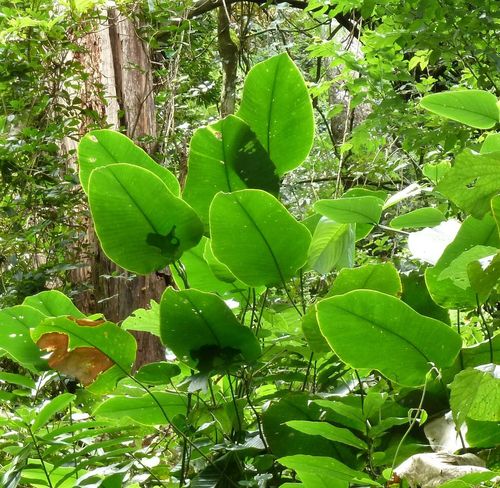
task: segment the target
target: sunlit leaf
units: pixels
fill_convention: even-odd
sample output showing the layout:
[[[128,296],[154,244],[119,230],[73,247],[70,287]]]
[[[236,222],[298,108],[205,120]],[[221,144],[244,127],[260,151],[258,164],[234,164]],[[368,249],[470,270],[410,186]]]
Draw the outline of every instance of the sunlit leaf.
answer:
[[[59,317],[45,320],[32,331],[32,336],[39,348],[50,352],[49,366],[63,373],[77,378],[93,392],[100,393],[112,390],[115,386],[117,381],[128,374],[135,359],[136,343],[134,337],[111,322],[101,321],[72,320],[66,317]]]
[[[260,190],[243,190],[229,194],[220,193],[214,198],[210,210],[210,224],[212,240],[212,250],[216,258],[226,265],[237,278],[251,286],[270,286],[284,283],[296,273],[306,262],[311,236],[307,228],[295,220],[280,202],[271,195]]]
[[[463,123],[475,128],[484,129],[488,129],[494,127],[499,121],[499,111],[497,105],[497,100],[495,96],[488,92],[480,90],[457,90],[427,95],[421,101],[421,106],[430,111],[441,116]]]
[[[452,364],[461,347],[461,337],[447,325],[437,320],[420,315],[403,302],[394,297],[373,290],[357,290],[348,293],[323,300],[317,304],[319,326],[328,343],[343,362],[355,368],[363,368],[376,369],[393,381],[402,385],[417,386],[424,384],[427,374],[432,367],[443,368]]]
[[[293,169],[303,162],[309,153],[312,145],[314,132],[314,120],[311,100],[302,75],[287,54],[283,53],[255,65],[248,74],[245,81],[241,105],[237,115],[248,123],[276,166],[278,174],[282,174]]]
[[[89,190],[89,179],[93,170],[100,167],[118,163],[125,163],[134,165],[149,170],[159,177],[173,194],[177,196],[180,194],[180,187],[176,177],[167,169],[154,161],[146,152],[126,136],[118,132],[106,129],[89,131],[80,141],[78,147],[78,160],[80,171],[80,179],[83,189],[87,194]]]

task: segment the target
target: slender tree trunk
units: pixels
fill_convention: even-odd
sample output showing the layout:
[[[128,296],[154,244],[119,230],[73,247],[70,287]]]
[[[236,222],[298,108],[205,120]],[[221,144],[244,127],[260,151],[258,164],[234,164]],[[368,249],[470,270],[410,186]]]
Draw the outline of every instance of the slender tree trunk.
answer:
[[[221,105],[220,110],[222,118],[235,112],[236,89],[238,58],[238,47],[231,37],[230,23],[231,17],[231,5],[228,1],[227,3],[218,8],[218,48],[223,70],[223,88],[221,98]]]
[[[147,151],[150,147],[156,135],[156,127],[151,64],[147,47],[139,37],[133,22],[119,13],[118,9],[109,9],[104,24],[80,41],[87,50],[80,61],[88,68],[89,78],[83,89],[82,100],[102,117],[103,126],[124,130],[128,136],[136,140],[143,138],[150,140],[142,145]],[[89,222],[87,239],[88,243],[88,258],[87,265],[79,271],[77,279],[87,281],[92,285],[90,293],[83,294],[78,301],[81,308],[87,312],[101,312],[111,321],[118,322],[124,319],[135,309],[147,307],[151,299],[159,300],[166,284],[164,279],[154,274],[137,277],[118,267],[107,258],[100,248],[91,222]],[[164,348],[156,337],[147,333],[134,333],[138,344],[138,352],[135,367],[151,362],[164,359]],[[102,97],[96,97],[92,87],[102,86]]]

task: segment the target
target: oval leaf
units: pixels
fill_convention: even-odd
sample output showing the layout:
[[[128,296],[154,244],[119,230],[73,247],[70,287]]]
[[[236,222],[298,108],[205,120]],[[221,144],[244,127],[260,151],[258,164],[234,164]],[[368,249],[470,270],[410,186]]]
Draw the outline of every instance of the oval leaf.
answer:
[[[132,335],[110,322],[82,320],[76,319],[72,320],[66,317],[59,317],[46,319],[32,331],[32,337],[40,349],[52,352],[48,361],[50,367],[63,373],[77,378],[94,393],[102,393],[112,390],[118,380],[126,376],[130,371],[136,355],[136,342]]]
[[[109,399],[100,404],[94,411],[95,417],[104,417],[113,420],[129,419],[140,424],[147,425],[162,425],[171,423],[173,417],[177,415],[185,415],[187,412],[187,400],[185,396],[180,394],[167,392],[152,392],[139,397],[135,397],[117,396]]]
[[[376,369],[393,381],[405,386],[419,386],[425,382],[426,375],[432,367],[443,368],[452,364],[461,347],[461,337],[445,324],[437,320],[420,315],[403,302],[394,297],[373,290],[356,290],[346,294],[326,299],[317,304],[319,326],[327,341],[341,360],[354,368],[363,368]]]
[[[177,260],[184,251],[196,245],[203,235],[203,224],[190,206],[175,196],[160,179],[148,170],[127,164],[116,164],[97,169],[92,172],[89,183],[89,203],[97,234],[106,255],[118,265],[130,271],[140,274],[147,274]]]
[[[66,315],[72,316],[76,318],[83,318],[85,316],[73,303],[66,295],[56,290],[48,290],[25,298],[22,304],[36,309],[46,316],[49,317],[56,317]]]
[[[430,111],[441,116],[463,123],[475,128],[484,129],[492,128],[499,120],[499,111],[497,105],[497,100],[495,96],[488,92],[480,90],[458,90],[460,91],[438,93],[425,96],[420,102],[421,106]]]
[[[319,213],[338,223],[377,224],[380,219],[384,202],[379,198],[371,196],[361,196],[359,197],[352,197],[335,199],[319,200],[314,205],[314,210]]]
[[[391,220],[389,225],[393,228],[397,229],[410,228],[422,228],[427,227],[431,228],[438,225],[447,219],[439,209],[428,207],[430,208],[422,208],[414,210],[403,215],[398,216]]]
[[[314,131],[314,121],[312,105],[306,85],[300,72],[287,54],[283,53],[256,65],[251,69],[245,81],[241,105],[237,115],[249,124],[281,175],[295,168],[305,160],[312,146]]]
[[[326,422],[304,421],[296,420],[286,422],[286,425],[305,434],[316,436],[320,436],[332,441],[337,442],[361,449],[367,449],[367,444],[352,433],[349,429],[337,427]]]
[[[90,176],[93,170],[100,167],[118,163],[125,163],[141,167],[150,171],[160,178],[174,195],[178,196],[180,193],[180,186],[176,177],[168,170],[154,161],[146,152],[126,136],[118,132],[106,129],[90,131],[81,139],[78,148],[78,161],[80,169],[80,181],[84,190],[88,195],[88,189]]]
[[[207,228],[210,204],[213,198],[219,191],[230,192],[247,188],[257,188],[278,195],[280,183],[279,177],[275,174],[276,168],[254,133],[246,123],[237,117],[231,115],[213,125],[197,130],[191,140],[190,147],[187,178],[183,194],[183,199],[197,211]]]
[[[20,305],[0,310],[0,351],[5,351],[8,356],[25,367],[31,370],[44,370],[48,368],[47,360],[41,358],[42,354],[38,347],[34,343],[30,335],[30,329],[35,327],[47,317],[42,312],[26,305]]]
[[[226,370],[231,364],[243,361],[248,362],[254,361],[259,357],[261,352],[258,340],[249,328],[241,325],[224,301],[214,294],[201,292],[193,289],[177,291],[169,287],[164,293],[161,300],[160,327],[162,342],[173,351],[177,358],[202,372],[209,372],[213,370]]]
[[[210,224],[212,240],[212,250],[216,258],[226,265],[238,279],[250,286],[270,286],[283,283],[294,275],[306,262],[311,236],[306,227],[298,222],[294,218],[276,198],[269,194],[260,190],[244,190],[228,194],[219,193],[214,199],[210,209]]]

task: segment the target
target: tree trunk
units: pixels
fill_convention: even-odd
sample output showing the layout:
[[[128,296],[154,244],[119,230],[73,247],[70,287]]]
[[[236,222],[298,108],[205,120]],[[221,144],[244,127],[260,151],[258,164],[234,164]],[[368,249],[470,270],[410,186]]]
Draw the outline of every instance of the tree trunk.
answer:
[[[228,1],[227,4],[223,4],[218,10],[218,47],[223,70],[223,88],[221,96],[221,105],[220,112],[222,117],[233,114],[235,110],[237,71],[238,61],[238,48],[231,36],[230,25],[231,5]]]
[[[109,9],[104,27],[100,25],[96,32],[90,34],[80,41],[86,52],[79,59],[88,70],[89,78],[82,90],[82,100],[102,118],[103,126],[124,130],[129,137],[136,139],[144,138],[150,141],[142,145],[146,150],[150,148],[156,135],[156,128],[152,73],[151,65],[147,48],[137,34],[136,27],[132,21],[124,16],[116,9]],[[109,260],[100,248],[91,222],[89,221],[87,238],[88,250],[86,266],[78,271],[77,279],[89,282],[92,286],[90,292],[82,294],[77,301],[84,312],[102,312],[109,321],[120,322],[138,308],[148,307],[151,299],[159,300],[166,284],[164,279],[154,274],[137,277],[120,268]],[[135,369],[146,363],[165,359],[164,348],[156,336],[146,333],[134,333],[138,344],[138,349]],[[102,86],[101,96],[96,96],[93,87]],[[86,131],[88,127],[82,127],[82,132]]]

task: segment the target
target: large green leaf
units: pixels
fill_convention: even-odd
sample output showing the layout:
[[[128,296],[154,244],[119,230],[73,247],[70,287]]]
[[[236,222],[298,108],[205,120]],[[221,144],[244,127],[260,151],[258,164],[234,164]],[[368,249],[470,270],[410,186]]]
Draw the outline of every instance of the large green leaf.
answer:
[[[276,168],[266,152],[247,123],[235,116],[231,115],[213,125],[197,130],[191,139],[188,172],[183,197],[198,213],[208,229],[209,206],[213,198],[219,191],[230,192],[247,188],[257,188],[278,195],[280,182],[279,177],[275,174]]]
[[[439,368],[450,366],[459,352],[461,345],[460,336],[445,324],[437,320],[420,315],[399,299],[376,291],[368,290],[356,290],[343,295],[325,299],[317,304],[318,318],[320,329],[333,350],[343,362],[355,368],[363,368],[376,369],[396,383],[409,386],[419,386],[425,382],[426,376],[433,366]]]
[[[315,211],[339,223],[377,224],[380,219],[384,202],[379,198],[371,196],[362,196],[358,197],[352,197],[335,199],[319,200],[314,205]]]
[[[434,301],[441,306],[448,308],[460,308],[467,307],[472,308],[477,306],[476,293],[470,284],[467,271],[469,264],[477,260],[495,253],[496,249],[500,244],[495,221],[488,213],[481,221],[470,216],[464,221],[452,243],[448,245],[434,267],[428,268],[425,274],[427,287]]]
[[[403,288],[401,299],[420,314],[433,318],[450,325],[450,319],[448,310],[440,306],[433,301],[426,285],[424,276],[417,271],[401,274],[401,280]]]
[[[500,250],[497,250],[496,253],[468,264],[467,269],[468,280],[472,289],[476,292],[479,303],[484,303],[488,298],[493,289],[498,285],[500,285]]]
[[[202,237],[203,225],[193,209],[179,198],[175,196],[160,179],[148,170],[127,164],[114,164],[97,169],[92,172],[89,183],[89,202],[97,234],[106,255],[118,265],[130,271],[141,274],[147,274],[177,260],[184,251],[196,245]]]
[[[312,269],[320,273],[325,274],[331,271],[335,268],[352,267],[354,263],[355,243],[355,229],[353,224],[339,224],[323,216],[318,223],[314,231],[308,253],[308,259],[306,265],[306,269]]]
[[[331,457],[321,456],[315,456],[300,454],[292,456],[288,456],[278,459],[279,463],[297,472],[297,474],[306,488],[335,488],[339,487],[344,488],[350,483],[375,486],[383,486],[378,483],[370,479],[368,475],[362,472],[353,470],[341,462]]]
[[[397,229],[410,228],[414,228],[433,227],[446,220],[446,219],[442,212],[436,208],[429,207],[427,208],[422,208],[414,210],[406,214],[398,216],[391,220],[390,226]]]
[[[259,357],[261,352],[258,340],[248,327],[242,326],[223,300],[216,295],[192,289],[180,291],[169,288],[163,294],[161,302],[161,341],[174,352],[178,359],[203,372],[227,369],[233,362],[253,362]]]
[[[314,133],[314,121],[312,105],[307,88],[300,72],[287,54],[283,53],[256,65],[251,69],[245,81],[241,105],[237,115],[249,124],[276,167],[278,174],[282,174],[293,169],[303,162],[309,153],[312,145]]]
[[[488,92],[480,90],[460,90],[427,95],[420,102],[424,108],[436,114],[468,125],[480,129],[488,129],[493,127],[499,122],[499,113],[496,96]]]
[[[317,313],[314,303],[302,318],[301,320],[302,330],[310,349],[315,353],[325,353],[330,351],[330,348],[319,328],[317,317]]]
[[[216,258],[226,265],[237,278],[250,286],[271,286],[283,283],[290,278],[305,264],[311,239],[311,235],[305,226],[297,222],[279,201],[271,195],[261,190],[244,190],[228,194],[220,193],[214,198],[210,210],[210,225],[212,240],[212,250]]]
[[[168,170],[157,163],[142,149],[126,136],[118,132],[106,129],[90,131],[82,138],[78,146],[78,161],[80,169],[80,181],[85,192],[88,193],[89,179],[93,170],[100,167],[118,163],[126,163],[141,167],[150,171],[160,178],[174,195],[178,196],[180,193],[180,187],[176,177]]]
[[[118,420],[129,419],[135,422],[145,425],[163,425],[171,423],[173,417],[177,415],[185,415],[187,412],[187,400],[185,396],[177,393],[163,392],[156,392],[156,391],[144,395],[141,397],[135,397],[117,396],[104,401],[95,409],[94,414],[97,417],[102,417],[117,421]]]
[[[210,240],[203,236],[199,243],[194,247],[185,252],[182,257],[182,262],[188,282],[188,286],[202,291],[216,293],[226,298],[236,297],[239,301],[244,301],[248,293],[248,286],[235,279],[232,283],[221,281],[214,273],[214,268],[205,260],[207,246],[210,246]],[[176,284],[179,289],[185,289],[186,285],[177,270],[172,268],[172,276]]]
[[[135,359],[136,351],[136,343],[134,337],[111,322],[78,320],[72,320],[66,317],[46,318],[31,333],[32,337],[39,347],[52,352],[49,363],[53,367],[64,373],[79,378],[93,392],[97,394],[112,390],[118,380],[128,375]]]
[[[482,218],[484,214],[490,211],[490,200],[500,192],[500,152],[480,155],[466,150],[456,158],[455,164],[439,183],[436,189],[450,199],[459,207],[477,218]]]
[[[498,196],[493,197],[491,201],[491,204],[492,214],[496,222],[498,232],[500,235],[500,195],[496,195]]]
[[[152,334],[158,337],[160,336],[160,308],[158,303],[154,300],[150,300],[150,307],[147,309],[140,308],[133,311],[131,315],[124,320],[121,325],[122,329],[127,330],[131,330],[151,333]]]
[[[367,449],[367,444],[362,440],[356,436],[348,429],[335,426],[327,422],[306,421],[298,420],[286,422],[286,425],[305,434],[315,436],[320,436],[329,440],[342,443],[359,449]]]
[[[47,423],[55,414],[60,412],[66,409],[66,407],[75,400],[76,396],[72,394],[68,393],[64,393],[59,395],[52,399],[44,405],[38,413],[31,427],[32,432],[36,432],[40,429],[47,424]]]
[[[396,269],[392,263],[378,263],[376,264],[367,264],[356,268],[348,269],[344,269],[340,271],[327,295],[328,296],[340,295],[358,289],[376,290],[390,295],[399,296],[402,290],[400,277]]]
[[[481,154],[485,154],[493,152],[497,152],[500,151],[500,133],[492,133],[487,136],[482,145],[480,151]]]
[[[321,409],[310,402],[315,398],[305,393],[298,394],[290,394],[274,402],[264,411],[262,418],[264,434],[272,452],[275,456],[284,456],[294,454],[304,454],[325,455],[340,458],[345,461],[349,460],[349,451],[342,450],[337,444],[325,438],[319,438],[305,434],[289,427],[286,423],[293,420],[316,421],[320,420]]]
[[[46,360],[41,358],[42,354],[31,338],[30,333],[30,329],[35,327],[47,317],[40,311],[24,304],[0,310],[0,351],[4,351],[14,360],[23,366],[31,370],[43,370],[48,368]]]
[[[38,310],[46,316],[53,317],[64,315],[69,315],[77,318],[81,318],[85,316],[73,303],[66,295],[56,290],[50,290],[46,291],[43,291],[35,295],[29,296],[24,299],[23,305],[29,306]]]
[[[488,364],[475,369],[468,368],[456,375],[450,386],[451,391],[450,400],[450,404],[455,422],[458,429],[464,423],[467,417],[477,421],[500,422],[500,379],[494,370],[499,367],[492,364]]]

